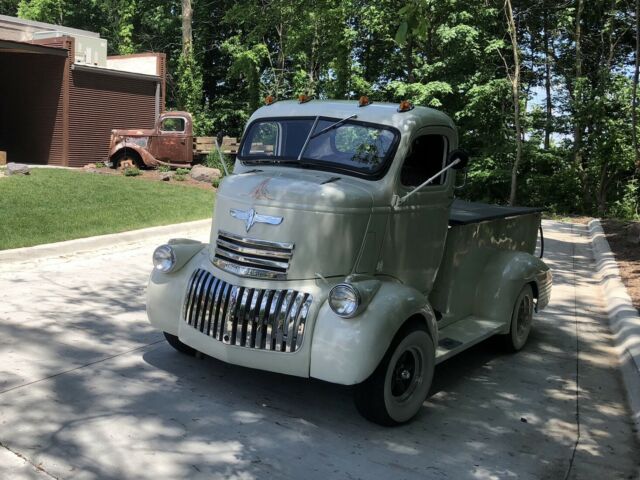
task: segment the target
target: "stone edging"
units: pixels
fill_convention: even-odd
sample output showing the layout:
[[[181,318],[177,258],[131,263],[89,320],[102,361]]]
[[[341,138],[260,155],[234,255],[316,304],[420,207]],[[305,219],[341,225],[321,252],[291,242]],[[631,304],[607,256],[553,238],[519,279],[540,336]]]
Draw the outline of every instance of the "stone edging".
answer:
[[[124,245],[138,242],[155,237],[164,236],[168,237],[184,235],[191,231],[210,227],[212,219],[208,219],[195,221],[128,231],[120,233],[96,236],[60,242],[6,250],[0,250],[0,262],[25,262],[47,257],[57,257],[95,250],[102,248]]]
[[[609,245],[599,220],[595,219],[588,223],[588,229],[595,259],[599,282],[603,289],[610,327],[614,335],[616,348],[618,352],[624,383],[638,438],[640,439],[640,316],[634,307],[619,274],[619,269]]]

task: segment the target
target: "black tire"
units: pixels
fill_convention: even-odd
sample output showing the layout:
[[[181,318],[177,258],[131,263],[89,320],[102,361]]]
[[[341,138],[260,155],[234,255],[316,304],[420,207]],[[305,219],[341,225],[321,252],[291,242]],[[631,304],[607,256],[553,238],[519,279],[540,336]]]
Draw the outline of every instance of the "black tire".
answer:
[[[170,334],[166,332],[163,332],[165,337],[167,341],[173,348],[182,353],[191,356],[195,356],[197,350],[181,342],[177,336]]]
[[[361,415],[372,422],[385,426],[393,426],[408,422],[417,414],[427,396],[433,377],[435,365],[435,351],[433,342],[424,324],[417,322],[411,322],[402,328],[396,335],[385,355],[372,375],[366,380],[355,387],[354,396],[355,405]]]
[[[526,284],[521,290],[515,300],[510,323],[510,330],[508,334],[500,336],[503,347],[510,352],[516,352],[522,349],[527,342],[532,326],[534,308],[535,302],[532,288],[530,284]]]

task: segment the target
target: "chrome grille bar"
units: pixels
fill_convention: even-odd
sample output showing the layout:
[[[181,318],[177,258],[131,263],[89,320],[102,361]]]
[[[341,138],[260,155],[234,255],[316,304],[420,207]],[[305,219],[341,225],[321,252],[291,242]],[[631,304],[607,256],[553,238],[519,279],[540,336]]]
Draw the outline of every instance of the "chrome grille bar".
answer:
[[[192,274],[187,287],[187,294],[183,308],[183,318],[186,323],[195,329],[225,344],[248,348],[281,352],[296,352],[302,343],[305,325],[313,299],[310,294],[289,289],[285,290],[258,289],[233,285],[220,280],[207,270],[198,269]]]
[[[290,243],[269,241],[244,237],[220,230],[211,259],[212,263],[221,269],[242,276],[256,278],[285,279],[293,253],[294,245]]]

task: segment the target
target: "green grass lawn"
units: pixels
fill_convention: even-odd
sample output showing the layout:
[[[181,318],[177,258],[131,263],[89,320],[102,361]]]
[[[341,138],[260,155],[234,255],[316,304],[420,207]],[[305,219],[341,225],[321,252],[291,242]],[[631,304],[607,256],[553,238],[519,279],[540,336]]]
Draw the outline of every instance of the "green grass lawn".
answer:
[[[0,250],[61,241],[72,239],[207,218],[211,216],[214,198],[214,191],[180,185],[123,176],[94,174],[65,170],[43,169],[32,169],[30,176],[15,176],[0,178]]]

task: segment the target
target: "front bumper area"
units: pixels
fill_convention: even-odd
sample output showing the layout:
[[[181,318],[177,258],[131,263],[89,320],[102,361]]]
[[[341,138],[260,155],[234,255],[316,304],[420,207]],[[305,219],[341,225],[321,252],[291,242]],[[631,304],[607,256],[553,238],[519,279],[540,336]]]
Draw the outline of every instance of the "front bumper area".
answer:
[[[147,290],[147,313],[150,323],[160,330],[176,335],[184,343],[207,355],[226,362],[247,367],[304,377],[309,377],[311,349],[311,335],[317,311],[328,293],[328,286],[319,287],[314,279],[300,282],[247,279],[234,276],[211,265],[205,248],[191,259],[184,267],[174,273],[164,274],[154,271],[151,276]],[[256,320],[262,320],[260,326]]]

